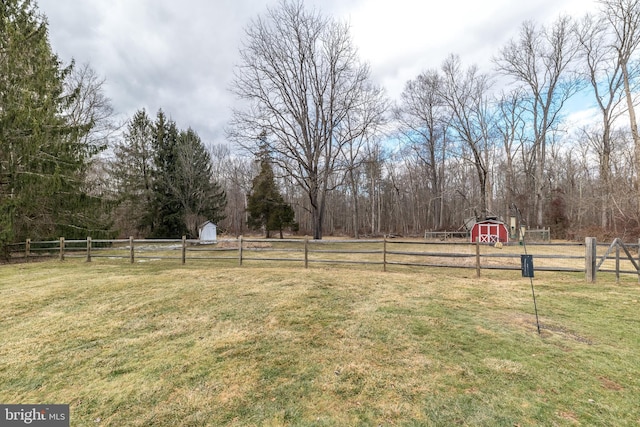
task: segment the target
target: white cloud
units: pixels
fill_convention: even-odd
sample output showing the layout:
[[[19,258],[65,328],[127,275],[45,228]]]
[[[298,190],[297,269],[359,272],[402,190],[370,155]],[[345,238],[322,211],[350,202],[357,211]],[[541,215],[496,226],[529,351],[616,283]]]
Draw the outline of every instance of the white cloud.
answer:
[[[107,92],[116,110],[127,117],[144,106],[151,115],[161,107],[183,127],[191,126],[208,142],[223,142],[225,125],[235,101],[228,89],[244,32],[252,18],[265,11],[267,6],[277,6],[277,0],[182,0],[40,0],[40,9],[49,19],[52,46],[66,62],[74,58],[80,63],[89,62],[96,72],[107,79]],[[398,96],[406,81],[426,69],[438,67],[449,53],[458,53],[465,64],[475,63],[487,69],[491,66],[490,59],[505,41],[515,36],[522,21],[528,18],[546,24],[563,12],[578,16],[595,8],[596,0],[538,0],[534,2],[514,2],[510,0],[422,2],[409,0],[306,0],[309,5],[334,18],[350,22],[353,38],[363,60],[371,64],[373,77],[394,97]]]

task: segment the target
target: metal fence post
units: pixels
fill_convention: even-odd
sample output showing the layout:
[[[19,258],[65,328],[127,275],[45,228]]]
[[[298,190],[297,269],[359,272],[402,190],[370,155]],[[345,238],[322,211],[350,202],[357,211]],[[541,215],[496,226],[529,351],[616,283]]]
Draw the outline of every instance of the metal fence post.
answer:
[[[585,237],[585,278],[587,282],[592,283],[596,283],[596,257],[597,259],[596,250],[596,238],[592,237]]]

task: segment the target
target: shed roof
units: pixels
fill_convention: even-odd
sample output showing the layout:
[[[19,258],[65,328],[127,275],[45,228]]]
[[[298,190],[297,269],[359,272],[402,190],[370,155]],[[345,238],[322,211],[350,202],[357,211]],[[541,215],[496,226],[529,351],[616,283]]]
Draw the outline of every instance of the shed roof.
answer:
[[[505,225],[505,222],[497,219],[484,219],[486,220],[481,220],[477,221],[474,225],[476,224],[489,223],[496,224],[500,224]]]

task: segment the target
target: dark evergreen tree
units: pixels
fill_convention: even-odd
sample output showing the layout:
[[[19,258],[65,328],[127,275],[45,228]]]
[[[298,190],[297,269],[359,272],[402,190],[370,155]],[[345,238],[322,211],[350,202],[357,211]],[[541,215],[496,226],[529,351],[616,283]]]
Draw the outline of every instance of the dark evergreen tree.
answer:
[[[94,124],[71,122],[65,113],[73,103],[78,91],[65,92],[65,81],[73,66],[64,67],[49,46],[46,20],[37,10],[35,2],[28,0],[3,0],[0,4],[0,245],[16,240],[47,238],[63,235],[67,237],[84,236],[106,230],[100,199],[90,195],[84,185],[89,161],[102,147],[96,146],[84,137]]]
[[[152,145],[154,133],[153,123],[144,109],[136,112],[127,125],[123,140],[116,144],[114,151],[114,159],[111,164],[110,174],[115,184],[116,198],[118,206],[115,213],[118,232],[126,236],[133,235],[148,235],[151,231],[149,216],[154,198],[152,173],[154,169],[154,158]]]
[[[247,208],[249,215],[247,222],[249,227],[255,229],[261,228],[265,230],[265,236],[269,239],[271,231],[279,231],[282,239],[284,229],[290,227],[296,228],[296,224],[294,220],[294,212],[291,206],[285,202],[276,184],[274,173],[269,160],[263,158],[260,163],[260,171],[253,181],[252,191],[247,200]]]
[[[150,236],[158,238],[177,238],[183,235],[193,238],[198,236],[198,225],[207,220],[216,222],[224,218],[224,210],[226,203],[226,194],[214,180],[211,157],[197,133],[191,129],[179,131],[175,123],[167,119],[165,114],[160,109],[153,127],[152,147],[154,152],[152,179],[152,199],[143,223],[150,231]]]
[[[184,220],[187,230],[188,236],[195,238],[198,234],[198,225],[207,220],[216,223],[224,218],[224,210],[226,203],[226,195],[218,183],[214,181],[211,157],[197,133],[190,128],[186,131],[180,131],[175,149],[175,173],[172,181],[168,183],[173,195],[180,203]]]
[[[177,238],[186,234],[187,230],[180,201],[175,197],[172,186],[176,179],[177,170],[176,153],[176,146],[178,142],[178,130],[174,121],[168,119],[162,110],[159,110],[154,125],[153,145],[154,153],[153,188],[153,200],[151,208],[144,223],[150,228],[151,237],[160,238]]]
[[[284,229],[291,229],[294,231],[298,231],[298,225],[295,221],[295,213],[292,207],[288,204],[280,197],[280,202],[275,205],[273,211],[269,216],[266,229],[271,230],[278,231],[281,239],[283,238],[283,233]]]

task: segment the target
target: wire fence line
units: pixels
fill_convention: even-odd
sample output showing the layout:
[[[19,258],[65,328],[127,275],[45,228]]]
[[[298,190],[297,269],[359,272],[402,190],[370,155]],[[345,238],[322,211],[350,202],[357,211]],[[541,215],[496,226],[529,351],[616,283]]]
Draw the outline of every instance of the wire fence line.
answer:
[[[493,245],[469,242],[465,239],[449,239],[445,242],[416,239],[408,240],[386,237],[379,239],[338,240],[334,239],[314,240],[307,238],[276,239],[246,238],[241,236],[234,239],[222,239],[215,241],[203,241],[185,238],[179,239],[96,239],[68,240],[62,237],[58,240],[44,241],[28,241],[10,245],[10,255],[11,259],[26,260],[45,257],[63,259],[70,258],[82,258],[89,262],[96,258],[125,259],[131,263],[155,260],[175,260],[181,263],[209,261],[240,265],[248,263],[286,263],[308,267],[313,264],[345,264],[378,266],[384,271],[393,266],[474,269],[478,278],[483,270],[506,270],[517,271],[525,269],[522,243],[499,244]],[[615,273],[618,281],[621,274],[634,274],[640,276],[638,249],[640,242],[633,244],[616,239],[610,244],[597,244],[594,238],[587,238],[584,243],[527,242],[528,252],[535,260],[535,271],[550,271],[584,273],[588,282],[596,283],[596,272]],[[625,252],[621,257],[621,247]]]
[[[447,241],[448,239],[470,238],[470,231],[456,231],[424,231],[424,239],[435,239]],[[551,237],[550,228],[537,229],[526,229],[526,239],[530,242],[534,241],[537,242],[551,242]]]

